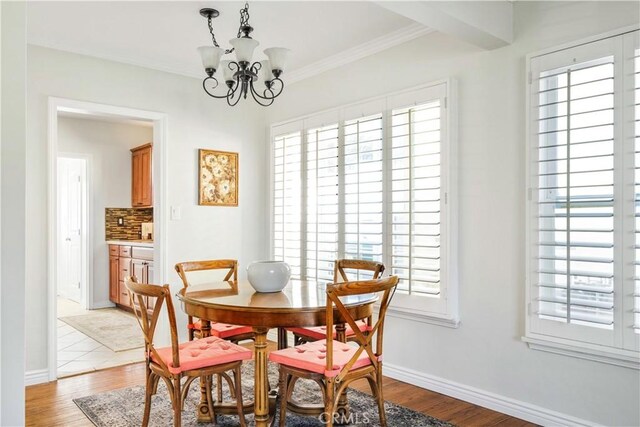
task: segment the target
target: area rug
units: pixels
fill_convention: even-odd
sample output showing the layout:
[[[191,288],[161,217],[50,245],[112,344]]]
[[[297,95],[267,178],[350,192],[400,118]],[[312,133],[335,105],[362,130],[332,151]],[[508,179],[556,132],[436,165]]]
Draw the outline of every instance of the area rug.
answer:
[[[137,427],[141,425],[144,406],[144,386],[135,386],[76,399],[74,401],[96,427]],[[385,402],[385,410],[389,427],[453,427],[448,423],[389,402]],[[351,420],[349,426],[379,426],[377,405],[371,396],[356,390],[348,389],[348,396],[351,413]],[[170,402],[164,383],[160,381],[157,394],[153,396],[149,426],[154,427],[172,426],[173,415]],[[196,423],[195,409],[199,401],[199,383],[196,379],[192,384],[182,415],[182,426],[212,426],[213,424]],[[315,383],[305,380],[299,380],[294,391],[297,400],[306,403],[321,401],[321,394],[319,388]],[[242,376],[243,399],[247,402],[252,400],[253,392],[253,361],[243,363]],[[286,426],[305,427],[319,427],[324,425],[318,418],[298,416],[287,412]],[[217,425],[223,427],[239,425],[238,417],[219,415],[217,419]],[[277,384],[277,365],[269,364],[269,376],[271,384]],[[254,425],[253,414],[246,414],[246,420],[249,427]],[[225,400],[229,399],[227,387],[223,387]]]
[[[144,347],[144,342],[142,332],[133,314],[128,313],[118,309],[98,309],[86,314],[74,316],[62,317],[58,319],[64,322],[114,351],[117,352]]]

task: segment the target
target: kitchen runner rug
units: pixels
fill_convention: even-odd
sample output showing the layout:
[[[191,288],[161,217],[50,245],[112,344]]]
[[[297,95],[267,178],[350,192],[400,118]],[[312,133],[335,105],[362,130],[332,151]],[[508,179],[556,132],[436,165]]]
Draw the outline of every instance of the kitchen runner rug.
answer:
[[[58,319],[66,323],[112,350],[117,352],[144,347],[144,341],[141,329],[134,315],[119,309],[105,309],[93,310],[87,314],[64,317]]]

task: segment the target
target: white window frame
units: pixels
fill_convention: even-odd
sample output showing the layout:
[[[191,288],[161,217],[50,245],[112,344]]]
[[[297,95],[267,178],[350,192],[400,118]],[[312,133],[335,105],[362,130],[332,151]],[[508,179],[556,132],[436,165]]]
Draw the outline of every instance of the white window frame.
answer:
[[[532,349],[636,369],[640,369],[640,353],[637,349],[639,340],[635,336],[635,342],[631,342],[621,326],[621,312],[626,309],[622,302],[622,294],[628,294],[628,283],[619,283],[616,287],[616,319],[617,329],[611,332],[611,342],[604,344],[606,340],[590,339],[590,331],[585,327],[577,327],[574,335],[564,330],[568,325],[558,324],[558,333],[554,333],[552,327],[544,330],[537,327],[536,291],[532,282],[533,272],[538,266],[533,262],[532,251],[537,250],[535,233],[536,221],[532,213],[538,207],[532,197],[534,173],[532,162],[533,150],[538,144],[537,135],[532,125],[536,111],[532,111],[532,68],[531,63],[534,58],[564,50],[584,46],[600,41],[638,31],[640,26],[634,25],[526,55],[526,75],[527,83],[525,87],[526,108],[525,187],[526,200],[525,279],[526,286],[525,305],[525,334],[521,339]],[[622,99],[616,99],[615,117],[618,122],[614,128],[616,133],[628,136],[628,123],[619,117],[625,111]],[[624,157],[619,155],[615,157],[616,179],[626,170],[620,162]],[[616,271],[627,261],[620,253],[621,249],[617,247],[615,254],[617,264]],[[626,147],[627,141],[618,142],[619,134],[614,143],[617,148]],[[626,44],[620,53],[620,57],[626,58],[628,51]],[[621,209],[620,203],[621,196],[617,195],[616,209]],[[616,273],[616,280],[622,282],[622,274]],[[593,336],[602,335],[602,331],[593,330]],[[625,337],[625,344],[619,344],[623,333]],[[625,232],[616,224],[617,233]],[[617,81],[615,86],[622,85],[623,81]],[[630,102],[626,96],[623,102]],[[615,64],[616,69],[623,64]],[[628,92],[627,86],[622,92]]]
[[[441,201],[441,292],[438,298],[397,293],[389,310],[391,316],[437,325],[456,328],[459,324],[458,299],[457,249],[458,245],[457,188],[457,137],[456,86],[455,81],[449,78],[414,87],[404,90],[281,122],[272,124],[270,128],[269,139],[270,149],[268,158],[269,182],[269,255],[273,258],[273,215],[274,139],[283,134],[298,131],[302,132],[303,146],[306,146],[307,130],[338,122],[342,138],[343,125],[345,121],[378,113],[383,114],[383,178],[384,182],[383,197],[384,239],[383,250],[383,261],[387,266],[391,266],[390,242],[391,217],[390,208],[391,137],[390,132],[391,114],[394,109],[404,108],[439,99],[442,107],[441,120]],[[306,207],[303,202],[302,218],[306,218]],[[342,218],[339,225],[339,236],[344,226]],[[340,245],[339,257],[344,246]]]

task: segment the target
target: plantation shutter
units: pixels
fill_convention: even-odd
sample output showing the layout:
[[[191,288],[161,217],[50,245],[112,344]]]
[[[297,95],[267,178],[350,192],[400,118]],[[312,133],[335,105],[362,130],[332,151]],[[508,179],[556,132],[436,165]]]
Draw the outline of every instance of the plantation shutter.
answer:
[[[440,294],[441,271],[441,181],[440,157],[441,147],[441,100],[437,100],[408,108],[394,109],[391,114],[391,195],[391,263],[392,273],[400,278],[398,289],[409,293],[435,295]]]
[[[302,179],[301,175],[302,145],[301,131],[275,136],[273,145],[273,255],[276,260],[282,260],[290,265],[292,277],[301,278],[301,237]]]
[[[632,88],[634,95],[633,100],[634,110],[633,118],[634,154],[635,165],[634,176],[635,231],[634,254],[634,265],[633,314],[633,328],[637,338],[640,333],[640,49],[635,48],[633,51],[632,62],[633,66],[631,67],[633,79],[631,84],[626,86]],[[626,39],[627,42],[633,42],[637,46],[638,35],[636,34]]]
[[[331,282],[333,278],[333,263],[338,255],[339,193],[339,176],[338,163],[339,129],[338,124],[307,130],[306,157],[307,164],[306,177],[306,278]]]
[[[612,328],[614,319],[614,71],[613,56],[604,56],[596,59],[540,72],[537,79],[538,185],[538,237],[539,241],[537,285],[539,289],[538,308],[541,317],[595,327]]]
[[[381,113],[344,122],[343,150],[344,168],[343,176],[344,182],[344,257],[377,261],[382,261],[383,254],[383,116]],[[370,272],[358,272],[357,279],[371,278]]]

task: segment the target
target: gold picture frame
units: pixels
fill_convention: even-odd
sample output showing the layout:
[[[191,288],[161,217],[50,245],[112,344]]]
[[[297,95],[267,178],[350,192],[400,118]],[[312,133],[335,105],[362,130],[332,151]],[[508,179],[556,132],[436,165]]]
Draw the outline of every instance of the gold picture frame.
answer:
[[[238,187],[239,157],[238,153],[213,150],[199,149],[199,205],[208,206],[238,206]]]

